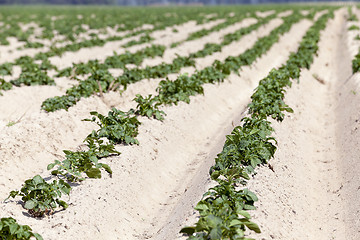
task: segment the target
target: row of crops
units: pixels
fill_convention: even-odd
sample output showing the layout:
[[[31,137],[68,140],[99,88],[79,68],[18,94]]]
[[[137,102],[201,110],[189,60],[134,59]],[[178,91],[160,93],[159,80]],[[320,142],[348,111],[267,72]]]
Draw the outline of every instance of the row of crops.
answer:
[[[334,7],[276,7],[268,6],[263,8],[241,7],[162,9],[96,9],[92,8],[40,10],[36,8],[29,11],[19,8],[9,8],[1,11],[1,45],[10,44],[7,37],[14,37],[19,41],[25,42],[22,48],[47,48],[44,39],[53,39],[56,34],[64,37],[51,42],[47,50],[39,51],[34,57],[22,56],[11,62],[0,64],[0,91],[6,91],[24,86],[41,85],[55,85],[55,78],[65,77],[76,80],[77,84],[66,90],[64,95],[46,99],[42,104],[41,109],[50,113],[62,109],[67,110],[75,105],[82,99],[126,88],[130,85],[144,79],[161,78],[154,94],[143,96],[138,93],[133,100],[137,106],[126,112],[113,107],[106,116],[95,111],[90,113],[91,118],[83,120],[95,123],[98,127],[89,133],[83,141],[87,150],[64,150],[64,159],[49,163],[47,168],[55,180],[51,181],[37,175],[25,181],[20,190],[11,191],[8,199],[20,197],[24,207],[32,217],[40,218],[54,213],[55,209],[70,207],[63,199],[63,195],[70,195],[75,185],[89,178],[100,179],[104,173],[113,175],[112,167],[102,161],[106,157],[122,154],[114,148],[117,144],[141,145],[137,138],[142,116],[162,122],[166,117],[166,113],[161,108],[166,105],[176,105],[180,102],[190,103],[191,97],[200,94],[204,94],[204,84],[222,84],[231,73],[239,73],[244,66],[250,66],[271,49],[281,36],[289,31],[293,25],[304,19],[315,21],[300,42],[297,52],[291,53],[286,63],[280,67],[271,71],[268,76],[262,79],[251,98],[248,114],[227,138],[222,151],[215,160],[215,164],[210,170],[211,179],[217,182],[216,186],[208,190],[195,208],[200,216],[195,226],[185,227],[180,231],[193,239],[245,239],[245,229],[260,233],[258,225],[250,220],[250,211],[255,209],[256,195],[246,188],[246,183],[255,172],[256,167],[266,163],[273,157],[276,150],[276,140],[272,136],[274,131],[268,117],[281,122],[284,118],[284,111],[293,112],[283,101],[286,88],[291,86],[292,80],[299,79],[302,68],[309,68],[317,52],[320,33],[326,26],[328,20],[333,17]],[[69,51],[75,52],[82,48],[101,46],[108,42],[131,38],[138,35],[138,40],[130,40],[120,48],[127,48],[137,45],[146,44],[140,50],[119,54],[115,53],[102,61],[96,59],[74,64],[70,67],[59,69],[49,59],[54,56],[60,56]],[[288,9],[292,10],[290,15],[282,17],[282,23],[265,36],[260,38],[244,52],[236,56],[229,56],[222,61],[216,60],[209,66],[196,70],[194,74],[180,74],[181,70],[186,67],[196,67],[197,60],[221,51],[224,47],[235,43],[245,36],[274,20],[279,14]],[[169,49],[177,48],[189,41],[200,38],[240,22],[246,18],[257,19],[254,23],[224,35],[220,43],[206,43],[202,49],[187,55],[178,55],[169,63],[164,62],[151,66],[142,66],[145,59],[160,57]],[[224,20],[210,28],[193,32],[183,40],[175,42],[169,46],[153,44],[152,32],[194,20],[199,24],[219,20]],[[20,225],[12,217],[0,219],[0,236],[5,239],[43,239],[40,235],[32,232],[31,227]],[[21,72],[18,78],[7,81],[3,76],[12,76],[14,67],[21,67]],[[104,38],[98,38],[99,33],[108,34],[107,26],[120,33]],[[25,31],[20,27],[27,23],[34,23],[43,30],[40,34],[34,26]],[[110,69],[122,69],[122,74],[116,77],[112,75]],[[255,11],[273,10],[270,14],[260,17]],[[88,39],[78,39],[90,30],[98,33],[90,34]],[[179,75],[175,80],[170,80],[167,76],[174,73]],[[353,62],[354,73],[359,59],[358,54]],[[356,20],[356,18],[349,7],[349,19]],[[152,25],[149,29],[143,28],[144,24]],[[49,70],[56,72],[53,76],[49,76]],[[136,66],[129,69],[129,63]],[[304,14],[299,10],[309,10]]]

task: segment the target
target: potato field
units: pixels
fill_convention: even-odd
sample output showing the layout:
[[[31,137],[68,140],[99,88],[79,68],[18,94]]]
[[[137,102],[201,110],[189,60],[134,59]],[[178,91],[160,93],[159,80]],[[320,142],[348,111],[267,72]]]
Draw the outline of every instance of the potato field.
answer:
[[[236,240],[360,240],[360,57],[360,8],[354,4],[246,6],[139,7],[1,6],[0,14],[0,239],[90,240],[217,240],[221,239]]]

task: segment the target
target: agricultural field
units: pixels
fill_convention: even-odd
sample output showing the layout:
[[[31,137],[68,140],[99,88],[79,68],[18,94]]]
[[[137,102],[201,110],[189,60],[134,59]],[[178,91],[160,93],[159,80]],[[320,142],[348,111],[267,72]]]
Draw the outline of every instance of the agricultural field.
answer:
[[[360,240],[360,147],[360,9],[355,5],[314,5],[270,5],[248,6],[119,8],[113,7],[0,7],[0,213],[0,239],[59,239],[184,240],[231,239],[330,240]]]

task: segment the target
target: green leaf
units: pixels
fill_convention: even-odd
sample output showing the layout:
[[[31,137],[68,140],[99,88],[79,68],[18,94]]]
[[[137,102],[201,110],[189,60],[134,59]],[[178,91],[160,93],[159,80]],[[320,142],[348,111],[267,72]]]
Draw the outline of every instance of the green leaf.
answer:
[[[101,164],[102,166],[105,170],[107,172],[110,174],[112,174],[113,173],[109,165],[105,164]]]
[[[261,231],[259,227],[256,223],[248,221],[247,221],[242,222],[251,230],[255,231],[257,233],[261,233]]]
[[[62,206],[65,210],[68,206],[69,205],[65,202],[61,200],[58,201],[58,202],[60,206]]]
[[[251,217],[250,214],[246,211],[242,210],[238,210],[237,213],[238,214],[243,216],[248,219],[252,218]]]
[[[96,164],[98,162],[98,158],[95,156],[90,156],[89,159],[90,161]]]
[[[207,205],[203,203],[200,202],[196,205],[195,210],[201,211],[204,211],[209,209]]]
[[[213,171],[211,174],[211,179],[215,180],[220,176],[220,172],[218,171]]]
[[[97,168],[93,168],[89,169],[87,172],[86,170],[86,175],[90,178],[101,178],[101,171]]]
[[[195,227],[185,227],[181,229],[180,232],[181,233],[182,233],[189,235],[193,235],[191,234],[195,233]]]
[[[35,236],[36,240],[43,240],[42,236],[40,234],[36,233],[34,233],[34,238]]]
[[[17,230],[19,226],[16,224],[13,224],[9,225],[10,234],[13,235],[14,235]]]
[[[209,226],[213,228],[217,227],[218,225],[222,224],[222,222],[221,218],[215,216],[211,214],[212,215],[208,215],[206,218],[206,220]]]
[[[44,182],[44,180],[40,175],[36,175],[33,179],[33,181],[35,184],[39,184]]]
[[[47,170],[51,170],[53,168],[55,168],[53,167],[57,165],[54,163],[52,163],[47,166]]]
[[[151,118],[153,113],[152,109],[148,109],[146,112],[147,117]]]
[[[234,219],[230,221],[229,226],[229,227],[238,226],[236,225],[241,225],[244,223],[242,222],[241,221],[237,219]]]
[[[209,235],[211,240],[220,240],[222,237],[222,231],[220,227],[215,227],[217,228],[214,228],[211,230]]]
[[[34,209],[37,204],[32,200],[29,200],[25,202],[25,206],[23,206],[27,209]]]

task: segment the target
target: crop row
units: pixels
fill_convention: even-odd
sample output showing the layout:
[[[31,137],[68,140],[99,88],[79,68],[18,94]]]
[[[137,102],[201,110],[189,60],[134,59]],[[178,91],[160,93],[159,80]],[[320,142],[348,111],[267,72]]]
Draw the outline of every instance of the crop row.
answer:
[[[77,10],[66,8],[60,9],[49,9],[48,14],[44,14],[44,10],[38,8],[28,9],[19,7],[17,8],[9,8],[5,7],[1,9],[2,20],[3,24],[0,28],[2,34],[0,40],[1,44],[8,44],[7,37],[15,37],[20,41],[24,41],[30,47],[40,47],[42,44],[38,42],[30,42],[29,38],[36,32],[33,26],[24,31],[19,24],[25,24],[36,23],[38,27],[43,28],[42,33],[36,36],[37,39],[52,39],[55,32],[65,37],[64,40],[76,43],[81,33],[85,33],[87,30],[84,25],[88,26],[90,30],[98,30],[107,33],[106,27],[110,27],[119,32],[128,31],[132,31],[138,34],[148,34],[152,31],[183,23],[190,20],[195,20],[200,23],[227,16],[229,10],[225,8],[216,11],[217,15],[207,19],[205,12],[212,13],[211,9],[203,10],[198,8],[190,9],[183,9],[180,14],[174,9],[154,9],[151,11],[145,11],[141,9],[132,10],[128,9],[124,11],[123,9],[103,8],[99,10],[94,8],[85,8]],[[153,29],[141,29],[143,24],[153,25]],[[97,39],[96,34],[93,34],[93,40]],[[110,41],[115,39],[109,38]]]
[[[228,18],[230,13],[242,14],[250,12],[272,10],[273,6],[238,6],[225,6],[214,8],[194,7],[190,8],[170,7],[145,9],[137,8],[129,9],[106,7],[99,8],[93,7],[85,7],[69,8],[65,7],[49,8],[44,9],[40,7],[5,7],[0,8],[1,19],[0,31],[1,33],[0,42],[3,46],[9,44],[7,37],[15,37],[20,41],[25,42],[25,47],[41,47],[44,39],[52,40],[56,34],[64,37],[54,42],[62,42],[67,41],[74,42],[78,42],[80,36],[90,30],[92,33],[88,34],[93,40],[97,39],[97,33],[105,34],[109,34],[108,27],[118,32],[131,31],[140,34],[144,34],[145,38],[155,29],[162,29],[183,23],[187,21],[195,20],[198,23],[203,23],[211,20]],[[145,25],[150,25],[154,28],[148,29],[141,28]],[[277,6],[278,11],[289,8]],[[40,33],[35,29],[37,26],[41,29]],[[300,8],[308,8],[303,6]]]
[[[221,51],[222,47],[240,39],[243,36],[257,29],[262,25],[273,19],[276,15],[275,14],[263,19],[259,19],[257,23],[253,24],[248,27],[242,28],[232,33],[225,35],[223,41],[219,44],[206,44],[204,48],[194,53],[189,54],[187,57],[179,56],[172,61],[172,63],[162,63],[158,65],[143,68],[125,69],[124,73],[115,79],[108,74],[108,77],[103,77],[108,73],[103,72],[103,76],[94,77],[99,71],[97,69],[93,69],[89,78],[78,83],[80,84],[67,90],[65,95],[58,97],[49,98],[43,102],[42,107],[45,110],[49,112],[55,111],[61,109],[67,109],[77,103],[81,98],[90,96],[97,92],[100,92],[99,84],[101,87],[101,91],[106,92],[117,89],[110,88],[110,84],[113,83],[112,86],[123,86],[125,89],[129,83],[130,84],[137,82],[143,79],[156,78],[162,78],[171,73],[178,73],[183,67],[194,66],[194,59],[211,55],[212,53]],[[105,63],[98,66],[102,69],[107,69],[115,66],[108,64],[105,60]],[[67,72],[71,71],[69,68]]]
[[[53,85],[55,84],[54,80],[47,75],[47,71],[51,69],[58,71],[56,77],[80,75],[88,74],[97,70],[106,70],[110,68],[125,68],[127,64],[131,64],[140,65],[145,57],[149,57],[162,56],[165,49],[165,46],[153,45],[140,50],[135,53],[126,52],[123,54],[119,54],[114,53],[114,55],[107,57],[104,64],[102,64],[97,60],[91,60],[86,63],[73,64],[73,67],[69,67],[64,69],[58,70],[56,66],[52,65],[48,59],[48,57],[54,56],[53,52],[59,52],[58,56],[66,50],[63,47],[62,50],[52,48],[52,51],[38,53],[34,58],[28,56],[20,57],[12,63],[5,63],[0,66],[0,75],[11,75],[14,64],[22,67],[22,72],[19,78],[8,82],[0,78],[0,90],[10,90],[13,84],[18,87],[22,84],[27,85]],[[80,49],[81,45],[78,45],[74,51]],[[35,63],[36,60],[40,60],[42,63]],[[109,71],[103,74],[110,75]],[[235,16],[231,19],[237,19]],[[174,60],[175,64],[179,62]]]
[[[360,49],[359,47],[358,53],[355,55],[353,60],[352,61],[352,70],[353,74],[354,74],[360,71]],[[349,7],[348,10],[348,14],[349,16],[347,20],[350,22],[359,22],[358,18],[357,18],[356,14],[353,13],[351,7]],[[358,26],[354,25],[351,25],[348,30],[351,31],[351,30],[355,30],[359,31],[360,29]],[[360,40],[360,36],[359,34],[355,37],[354,41],[355,40],[359,41]]]
[[[155,45],[143,50],[141,50],[133,54],[128,52],[119,55],[115,54],[107,59],[105,65],[101,64],[96,60],[92,60],[87,63],[74,64],[72,68],[79,69],[74,72],[74,69],[68,68],[59,70],[51,64],[48,58],[55,55],[60,55],[69,48],[72,51],[76,51],[83,47],[95,46],[91,42],[94,40],[86,40],[83,45],[80,43],[73,43],[74,47],[69,45],[61,48],[51,48],[51,50],[47,52],[39,52],[32,60],[29,56],[17,58],[14,63],[5,63],[0,66],[0,75],[11,75],[13,66],[16,65],[20,65],[22,69],[22,73],[18,79],[13,80],[9,83],[2,79],[0,79],[0,90],[8,90],[12,88],[11,84],[19,86],[23,83],[26,85],[51,85],[55,84],[54,80],[47,75],[47,70],[53,69],[59,72],[56,76],[69,76],[71,73],[76,75],[89,73],[91,68],[92,69],[124,68],[125,64],[132,63],[140,65],[144,57],[150,57],[159,56],[159,54],[151,53],[151,49],[155,49]],[[202,57],[221,50],[221,46],[227,45],[233,41],[237,40],[247,31],[251,31],[251,28],[247,28],[232,34],[226,35],[223,42],[220,44],[207,44],[204,49],[190,55],[191,58]],[[187,40],[191,40],[214,31],[217,31],[237,21],[241,21],[245,14],[229,18],[226,22],[219,24],[208,30],[201,30],[192,34],[195,34]],[[127,72],[127,75],[139,71],[133,70]],[[33,66],[27,69],[26,64],[30,64]],[[149,74],[145,74],[143,78],[147,78]],[[35,61],[40,62],[36,67]],[[259,26],[259,24],[252,26],[252,28]],[[30,69],[32,73],[28,73]],[[150,77],[154,75],[150,73]],[[165,77],[164,75],[160,75],[161,77]],[[145,73],[149,71],[148,68]]]
[[[318,19],[305,35],[302,40],[296,53],[291,53],[286,63],[277,69],[273,69],[260,83],[251,97],[252,101],[249,105],[249,117],[244,117],[241,121],[240,126],[235,127],[231,134],[227,136],[222,152],[218,154],[215,160],[215,165],[211,167],[210,172],[211,179],[217,182],[217,185],[211,188],[203,195],[203,199],[194,207],[199,213],[200,217],[194,226],[182,228],[181,232],[187,234],[190,239],[247,239],[244,232],[247,228],[257,233],[261,232],[257,224],[251,221],[249,210],[255,209],[254,203],[258,200],[257,196],[245,187],[247,182],[254,173],[257,166],[265,164],[274,156],[276,149],[276,139],[271,136],[274,131],[268,118],[281,122],[284,118],[284,112],[294,112],[291,108],[284,103],[284,96],[287,87],[291,87],[291,80],[299,79],[301,68],[309,68],[318,49],[318,42],[320,38],[320,31],[324,29],[329,18],[333,17],[333,10]]]

